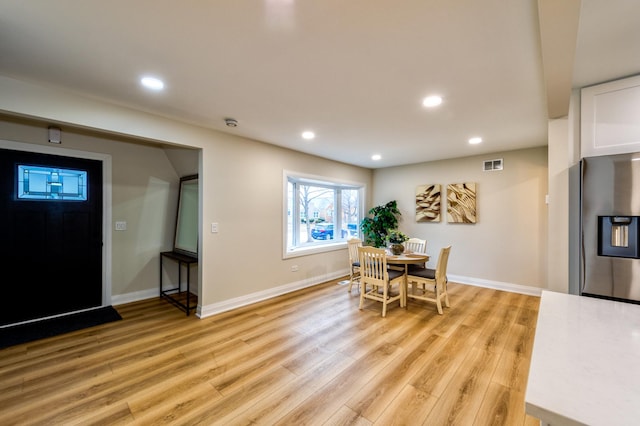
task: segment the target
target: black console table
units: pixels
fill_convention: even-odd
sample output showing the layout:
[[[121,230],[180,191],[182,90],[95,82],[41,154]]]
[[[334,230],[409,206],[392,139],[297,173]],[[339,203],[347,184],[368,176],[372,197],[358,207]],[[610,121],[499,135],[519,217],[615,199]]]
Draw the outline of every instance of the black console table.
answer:
[[[185,311],[187,316],[190,314],[190,311],[196,309],[197,303],[191,305],[190,280],[190,273],[191,265],[198,263],[198,258],[173,251],[160,252],[160,297],[164,298],[176,306]],[[165,258],[173,260],[178,266],[178,286],[167,289],[163,289],[163,261]],[[182,271],[184,265],[187,272],[186,289],[182,291]],[[186,303],[182,300],[185,300],[184,294],[186,291]],[[198,300],[194,297],[194,303]]]

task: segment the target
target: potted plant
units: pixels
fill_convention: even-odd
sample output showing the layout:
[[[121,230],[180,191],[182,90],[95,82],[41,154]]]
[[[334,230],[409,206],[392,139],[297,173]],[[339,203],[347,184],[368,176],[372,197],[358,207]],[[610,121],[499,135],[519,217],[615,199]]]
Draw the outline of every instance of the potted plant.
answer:
[[[408,240],[409,238],[407,235],[397,229],[389,230],[385,240],[389,243],[389,247],[393,255],[398,255],[404,252],[404,246],[402,243]]]
[[[372,217],[365,217],[361,223],[361,229],[366,244],[376,247],[385,247],[387,234],[392,229],[396,229],[398,224],[398,217],[402,215],[397,207],[397,202],[394,200],[385,204],[371,208],[368,213]]]

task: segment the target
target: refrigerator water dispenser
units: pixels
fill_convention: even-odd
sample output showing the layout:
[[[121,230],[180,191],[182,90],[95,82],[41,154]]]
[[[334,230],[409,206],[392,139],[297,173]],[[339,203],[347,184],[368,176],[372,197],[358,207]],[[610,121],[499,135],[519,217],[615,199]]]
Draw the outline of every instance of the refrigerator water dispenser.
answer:
[[[640,258],[640,253],[638,229],[638,216],[598,216],[598,256],[604,256],[634,258]]]

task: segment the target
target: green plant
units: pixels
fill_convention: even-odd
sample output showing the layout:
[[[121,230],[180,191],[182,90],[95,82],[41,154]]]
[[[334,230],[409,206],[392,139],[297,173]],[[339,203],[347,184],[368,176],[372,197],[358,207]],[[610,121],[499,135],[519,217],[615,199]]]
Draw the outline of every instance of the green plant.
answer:
[[[401,244],[409,239],[409,237],[405,234],[397,229],[393,229],[388,231],[388,233],[386,237],[386,241],[392,244]]]
[[[389,230],[397,228],[398,222],[398,217],[402,215],[397,206],[397,202],[394,200],[385,204],[371,208],[368,213],[372,217],[365,217],[360,224],[361,228],[366,244],[376,247],[384,247],[386,244],[386,238]]]

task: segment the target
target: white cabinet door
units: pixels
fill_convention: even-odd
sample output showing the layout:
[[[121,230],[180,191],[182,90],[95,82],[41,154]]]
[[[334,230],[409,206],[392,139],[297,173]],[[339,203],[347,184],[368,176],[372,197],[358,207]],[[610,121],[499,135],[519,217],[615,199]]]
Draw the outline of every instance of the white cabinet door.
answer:
[[[640,76],[636,76],[581,89],[581,157],[640,152]]]

